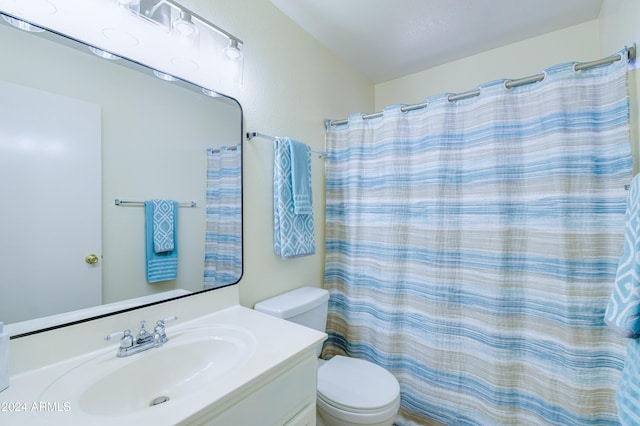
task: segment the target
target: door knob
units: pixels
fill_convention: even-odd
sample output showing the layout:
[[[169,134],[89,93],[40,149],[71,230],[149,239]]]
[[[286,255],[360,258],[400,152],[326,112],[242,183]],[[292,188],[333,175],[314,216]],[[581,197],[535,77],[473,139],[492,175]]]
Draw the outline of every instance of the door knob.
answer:
[[[85,262],[92,265],[98,263],[99,259],[97,255],[93,254],[90,254],[85,257]]]

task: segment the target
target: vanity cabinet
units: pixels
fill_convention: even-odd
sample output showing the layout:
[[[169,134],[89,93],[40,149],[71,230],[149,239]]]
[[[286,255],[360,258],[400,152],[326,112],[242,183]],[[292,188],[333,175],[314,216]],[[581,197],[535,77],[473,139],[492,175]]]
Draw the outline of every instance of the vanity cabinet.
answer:
[[[13,409],[0,413],[0,424],[22,425],[49,424],[108,426],[123,424],[244,426],[289,426],[316,425],[315,412],[318,362],[314,348],[327,337],[324,333],[236,305],[167,328],[168,341],[163,346],[147,350],[128,357],[116,357],[118,344],[110,343],[100,349],[81,353],[52,363],[43,358],[41,365],[11,376],[10,387],[0,393],[0,404]],[[106,331],[123,327],[124,321],[117,328],[110,324],[97,331],[100,321],[77,326],[86,329],[88,336],[104,336]],[[52,332],[58,341],[83,334],[69,327]],[[167,398],[155,405],[156,397]],[[153,317],[168,317],[166,312]],[[78,343],[88,340],[74,339]]]
[[[314,426],[316,413],[315,409],[317,378],[317,360],[313,351],[308,351],[307,355],[286,362],[268,372],[265,377],[259,378],[248,384],[247,389],[241,389],[234,395],[228,395],[229,401],[221,401],[182,422],[181,425],[244,426],[252,426],[256,425],[267,426],[271,425],[302,426]]]

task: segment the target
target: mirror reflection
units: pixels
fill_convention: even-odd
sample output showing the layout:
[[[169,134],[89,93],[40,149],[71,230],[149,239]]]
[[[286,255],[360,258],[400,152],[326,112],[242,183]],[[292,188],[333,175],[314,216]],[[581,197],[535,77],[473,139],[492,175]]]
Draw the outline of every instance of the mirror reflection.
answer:
[[[2,210],[0,224],[4,242],[0,259],[1,280],[0,321],[14,325],[12,334],[20,334],[97,315],[236,283],[242,274],[241,156],[242,110],[236,101],[193,85],[123,60],[107,60],[91,53],[86,46],[69,46],[75,42],[47,32],[36,35],[15,29],[0,20],[0,52],[4,60],[0,72],[0,165]],[[149,242],[147,201],[170,200],[180,204],[175,210],[175,227],[175,280],[170,274],[157,281],[149,278]]]

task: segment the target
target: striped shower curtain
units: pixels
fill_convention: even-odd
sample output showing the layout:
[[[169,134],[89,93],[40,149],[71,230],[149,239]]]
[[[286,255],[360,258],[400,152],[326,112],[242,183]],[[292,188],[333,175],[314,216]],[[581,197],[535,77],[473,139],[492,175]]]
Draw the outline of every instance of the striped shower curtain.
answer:
[[[503,80],[484,84],[478,97],[450,103],[445,95],[431,97],[425,109],[402,113],[399,106],[388,107],[381,118],[367,119],[352,114],[347,124],[327,127],[326,190],[326,250],[325,285],[331,295],[327,328],[329,336],[323,355],[343,354],[370,360],[390,370],[401,383],[401,405],[397,425],[597,425],[618,424],[614,395],[624,361],[625,343],[605,326],[603,318],[623,243],[626,186],[632,179],[625,60],[576,73],[571,63],[548,68],[543,82],[506,89]]]
[[[207,149],[206,220],[205,249],[204,289],[216,288],[237,282],[242,274],[242,194],[241,185],[242,173],[241,169],[242,161],[241,144],[230,147],[225,146],[215,149]]]

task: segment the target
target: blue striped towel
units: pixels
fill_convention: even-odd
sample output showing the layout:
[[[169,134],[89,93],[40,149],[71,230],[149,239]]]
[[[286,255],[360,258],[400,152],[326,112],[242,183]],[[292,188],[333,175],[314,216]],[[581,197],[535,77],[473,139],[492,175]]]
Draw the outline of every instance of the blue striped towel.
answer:
[[[307,214],[295,214],[292,179],[292,162],[290,144],[290,140],[276,138],[274,153],[274,249],[275,253],[285,259],[315,254],[314,219],[312,210]],[[309,197],[311,197],[311,187],[309,186]],[[310,170],[310,160],[306,165]]]
[[[626,218],[623,251],[619,262],[613,289],[605,314],[605,322],[618,333],[624,337],[637,338],[640,334],[640,228],[640,184],[638,175],[632,181],[628,196],[626,212]]]
[[[170,202],[173,204],[173,250],[157,253],[154,247],[154,220],[155,200],[144,202],[145,210],[145,231],[146,253],[146,272],[147,282],[152,283],[162,281],[173,280],[177,278],[178,250],[177,237],[178,203],[174,201]]]

